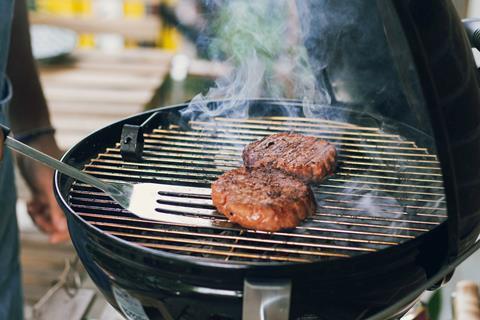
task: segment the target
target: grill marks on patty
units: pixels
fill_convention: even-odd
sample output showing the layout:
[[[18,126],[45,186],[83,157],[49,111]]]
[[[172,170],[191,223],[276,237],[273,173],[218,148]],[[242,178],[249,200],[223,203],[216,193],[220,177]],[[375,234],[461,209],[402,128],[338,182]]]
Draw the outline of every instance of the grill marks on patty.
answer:
[[[251,143],[244,148],[243,155],[244,167],[229,171],[220,176],[212,185],[212,200],[215,207],[231,221],[247,228],[266,231],[275,231],[295,227],[303,220],[314,212],[316,205],[312,190],[307,183],[312,182],[319,182],[334,171],[336,160],[336,150],[334,146],[325,141],[311,136],[289,133],[279,133]]]
[[[279,133],[264,138],[249,144],[245,148],[243,152],[243,159],[245,166],[249,168],[268,167],[279,169],[295,176],[307,182],[320,182],[327,176],[333,173],[336,163],[336,150],[334,146],[326,141],[314,137],[291,133]]]
[[[313,193],[307,184],[279,170],[266,168],[249,169],[242,167],[227,172],[220,176],[212,185],[212,200],[218,211],[225,215],[232,222],[237,223],[243,227],[266,231],[275,231],[295,227],[300,222],[315,211],[315,202]]]

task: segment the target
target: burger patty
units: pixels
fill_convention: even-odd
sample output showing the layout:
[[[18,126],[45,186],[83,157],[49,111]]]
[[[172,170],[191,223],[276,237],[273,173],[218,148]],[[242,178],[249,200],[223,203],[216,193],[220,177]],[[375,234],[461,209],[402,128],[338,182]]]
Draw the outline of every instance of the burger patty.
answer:
[[[327,176],[334,172],[336,165],[336,150],[334,146],[328,142],[315,137],[292,133],[280,133],[268,136],[260,140],[251,143],[246,146],[243,152],[243,157],[244,165],[249,168],[266,167],[275,168],[295,176],[307,182],[320,182]]]
[[[244,167],[229,171],[220,176],[212,185],[212,200],[215,207],[231,221],[247,228],[265,231],[275,231],[295,227],[304,219],[314,212],[316,205],[313,193],[308,185],[298,179],[279,170],[267,168],[255,168],[250,170]]]

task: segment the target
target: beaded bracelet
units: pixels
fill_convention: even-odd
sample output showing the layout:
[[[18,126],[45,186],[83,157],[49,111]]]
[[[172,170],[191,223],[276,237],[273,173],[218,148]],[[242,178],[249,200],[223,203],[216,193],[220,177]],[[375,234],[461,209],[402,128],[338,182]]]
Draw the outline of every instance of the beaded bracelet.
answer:
[[[25,144],[27,144],[31,142],[44,135],[54,134],[57,131],[52,127],[42,127],[44,128],[39,128],[33,129],[27,132],[18,134],[15,134],[15,139]]]

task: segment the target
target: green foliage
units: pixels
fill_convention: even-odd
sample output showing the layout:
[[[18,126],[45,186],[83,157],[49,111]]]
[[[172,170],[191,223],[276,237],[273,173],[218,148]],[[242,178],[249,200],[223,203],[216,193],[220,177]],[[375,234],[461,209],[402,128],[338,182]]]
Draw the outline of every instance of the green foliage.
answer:
[[[226,1],[224,6],[222,6],[216,20],[213,25],[214,33],[216,37],[213,41],[211,49],[220,51],[227,56],[232,58],[235,64],[239,64],[249,58],[255,53],[260,60],[267,62],[271,61],[282,52],[284,44],[283,39],[288,11],[284,1],[244,1],[235,0],[231,1]]]
[[[428,302],[427,306],[431,320],[439,320],[440,315],[442,308],[442,290],[440,289],[435,291]]]

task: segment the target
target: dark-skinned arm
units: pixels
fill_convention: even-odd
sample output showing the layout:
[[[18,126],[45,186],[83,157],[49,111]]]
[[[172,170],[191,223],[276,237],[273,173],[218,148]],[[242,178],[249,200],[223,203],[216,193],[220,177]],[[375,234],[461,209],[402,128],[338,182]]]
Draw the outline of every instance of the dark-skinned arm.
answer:
[[[7,73],[13,85],[13,98],[9,110],[9,116],[11,128],[14,135],[25,134],[35,130],[51,127],[50,119],[46,101],[41,86],[38,74],[32,53],[29,30],[28,13],[25,0],[17,0],[15,6]],[[52,170],[32,160],[22,156],[17,156],[18,166],[30,189],[32,197],[27,206],[28,212],[36,225],[49,236],[50,241],[54,243],[68,239],[68,233],[65,218],[55,199],[53,191],[53,174]],[[44,134],[30,141],[29,145],[45,153],[58,158],[61,154],[53,134]]]

